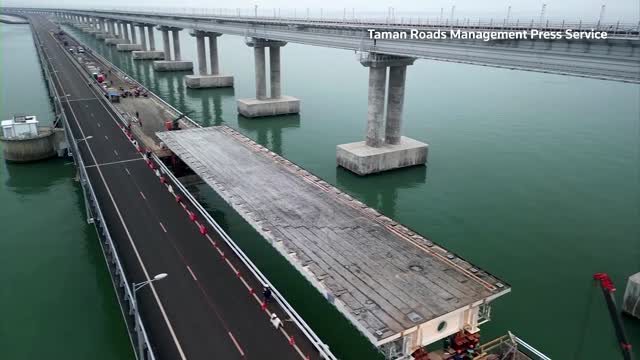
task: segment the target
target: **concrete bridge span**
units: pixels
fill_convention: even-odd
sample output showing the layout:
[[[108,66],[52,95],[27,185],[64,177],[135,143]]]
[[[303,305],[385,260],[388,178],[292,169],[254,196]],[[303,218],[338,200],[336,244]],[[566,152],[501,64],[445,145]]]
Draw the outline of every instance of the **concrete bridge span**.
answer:
[[[359,175],[365,175],[403,167],[425,164],[427,160],[427,144],[402,135],[402,118],[407,67],[419,59],[444,61],[635,83],[640,83],[640,24],[588,24],[584,23],[536,24],[505,23],[501,25],[464,23],[455,27],[436,24],[402,24],[382,22],[323,21],[304,19],[290,19],[234,16],[217,16],[121,11],[47,9],[19,9],[19,11],[39,11],[69,21],[85,31],[98,35],[97,28],[106,33],[105,42],[116,44],[121,50],[139,47],[143,51],[134,51],[133,59],[156,59],[158,51],[146,51],[144,27],[156,26],[162,33],[164,61],[154,61],[155,71],[192,71],[193,63],[180,57],[179,31],[189,28],[196,39],[199,66],[197,75],[186,75],[185,80],[187,86],[195,88],[233,86],[233,76],[219,74],[216,38],[224,34],[243,36],[247,45],[254,48],[256,98],[238,100],[238,112],[248,118],[299,113],[300,99],[282,94],[281,87],[281,48],[289,42],[355,51],[362,65],[369,68],[368,111],[365,141],[338,145],[336,151],[337,164]],[[484,36],[498,33],[527,31],[533,29],[561,34],[569,30],[606,31],[607,35],[599,39],[546,39],[529,35],[525,38],[484,41]],[[373,33],[406,34],[413,31],[423,34],[450,33],[438,39],[386,38],[372,38]],[[454,29],[479,35],[468,39],[452,38],[451,33]],[[269,50],[269,96],[266,90],[267,73],[265,54],[267,46]],[[206,63],[207,56],[204,40],[207,36],[209,40],[210,72]],[[136,44],[135,30],[136,24],[140,29],[142,44]],[[153,31],[149,31],[149,49],[154,50]],[[128,33],[128,27],[132,28],[132,37]],[[170,39],[173,45],[172,59]]]
[[[106,18],[135,23],[151,23],[162,26],[191,29],[199,31],[227,34],[359,51],[444,61],[458,62],[522,70],[546,72],[619,81],[640,82],[640,34],[638,26],[613,24],[607,25],[597,25],[599,29],[606,29],[610,36],[605,40],[584,39],[574,40],[504,40],[484,41],[480,39],[463,40],[459,39],[423,40],[408,39],[376,40],[370,39],[369,29],[400,32],[415,29],[427,32],[452,29],[452,27],[375,23],[355,23],[331,21],[311,21],[300,19],[275,19],[244,17],[206,16],[182,14],[164,14],[145,12],[138,13],[113,11],[66,10],[63,13],[92,18]],[[468,24],[454,27],[467,31],[493,32],[521,30],[536,26],[532,24],[481,26]],[[546,31],[563,31],[567,29],[588,30],[595,28],[595,24],[565,24],[540,26]],[[46,11],[57,12],[61,10],[49,9]]]

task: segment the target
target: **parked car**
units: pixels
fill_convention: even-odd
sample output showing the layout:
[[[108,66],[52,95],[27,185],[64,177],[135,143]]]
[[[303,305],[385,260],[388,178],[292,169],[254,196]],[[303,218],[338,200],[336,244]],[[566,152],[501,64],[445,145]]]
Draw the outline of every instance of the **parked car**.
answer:
[[[78,53],[84,53],[85,51],[83,47],[78,47]]]

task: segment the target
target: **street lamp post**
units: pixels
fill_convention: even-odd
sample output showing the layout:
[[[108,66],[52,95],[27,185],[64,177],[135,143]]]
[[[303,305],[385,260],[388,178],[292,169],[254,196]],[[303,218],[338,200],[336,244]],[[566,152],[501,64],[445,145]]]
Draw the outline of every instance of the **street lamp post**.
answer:
[[[136,295],[137,291],[141,289],[152,282],[163,279],[169,275],[165,273],[161,273],[154,276],[153,279],[138,283],[132,283],[131,290],[132,288],[132,306],[134,314],[134,329],[136,330],[138,350],[138,359],[140,360],[144,359],[143,354],[143,336],[141,328],[142,324],[141,318],[138,310],[137,299]]]

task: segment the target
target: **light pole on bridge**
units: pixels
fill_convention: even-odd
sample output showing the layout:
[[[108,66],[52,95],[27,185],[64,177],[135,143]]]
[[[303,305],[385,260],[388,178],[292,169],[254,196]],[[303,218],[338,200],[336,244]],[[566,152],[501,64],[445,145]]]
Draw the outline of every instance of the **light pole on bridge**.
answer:
[[[132,288],[132,306],[134,314],[134,320],[135,328],[137,336],[138,354],[138,359],[144,359],[143,352],[144,351],[143,344],[143,339],[141,327],[142,327],[142,323],[140,315],[138,309],[137,299],[136,295],[137,291],[141,289],[152,282],[166,278],[169,275],[165,273],[161,273],[154,276],[153,279],[138,283],[132,283],[131,290]]]

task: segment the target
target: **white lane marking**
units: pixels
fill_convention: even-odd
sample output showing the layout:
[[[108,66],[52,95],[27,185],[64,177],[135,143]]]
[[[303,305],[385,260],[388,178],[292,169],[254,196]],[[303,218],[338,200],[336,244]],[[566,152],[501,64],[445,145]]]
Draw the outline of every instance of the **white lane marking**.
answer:
[[[128,168],[125,168],[125,172],[126,171],[128,175],[132,175],[131,174]]]
[[[146,200],[146,198],[144,194],[140,191],[140,194],[142,198]]]
[[[74,102],[87,101],[91,101],[98,100],[98,98],[79,98],[81,99],[65,100],[68,102]],[[69,93],[67,96],[71,96]]]
[[[190,267],[190,266],[187,265],[187,268],[194,280],[197,281],[197,278],[194,273]]]
[[[167,232],[167,231],[165,227],[162,222],[159,222],[159,224],[162,229],[166,234]]]
[[[231,332],[227,332],[234,343],[239,352],[240,352],[241,356],[243,356],[245,355],[242,349]]]
[[[187,360],[186,356],[176,335],[172,325],[167,315],[163,305],[160,299],[146,267],[135,244],[122,215],[118,207],[106,181],[99,167],[97,169],[99,175],[119,218],[135,254],[136,258],[142,269],[145,277],[149,283],[149,287],[152,292],[166,324],[182,360]],[[69,109],[84,139],[86,137],[77,117],[71,106]],[[90,146],[87,143],[87,148],[95,164],[98,164]],[[55,77],[60,87],[64,93],[64,89],[57,73],[56,72]],[[82,75],[76,67],[77,74],[82,77]],[[103,107],[105,106],[100,102]]]
[[[144,160],[141,158],[136,158],[134,159],[124,160],[112,162],[101,163],[97,165],[91,165],[85,166],[85,168],[89,168],[99,166],[104,166],[109,165],[122,163],[129,162]]]
[[[119,155],[117,151],[118,150],[113,149],[115,150],[113,150],[116,156],[118,156]]]
[[[110,140],[109,139],[107,135],[104,136],[106,140]]]
[[[98,121],[97,123],[97,126],[100,127],[101,127],[101,125]]]

